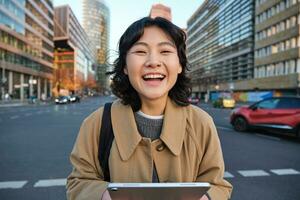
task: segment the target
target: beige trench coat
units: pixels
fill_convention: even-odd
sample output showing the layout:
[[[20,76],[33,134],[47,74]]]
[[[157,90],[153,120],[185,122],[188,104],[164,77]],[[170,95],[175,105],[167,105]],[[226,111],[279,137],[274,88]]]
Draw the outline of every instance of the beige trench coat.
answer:
[[[169,98],[165,110],[163,126],[160,138],[151,142],[150,139],[141,137],[137,129],[133,112],[130,106],[124,106],[119,100],[113,103],[111,112],[113,129],[115,137],[112,145],[109,159],[110,173],[112,182],[152,182],[153,163],[154,161],[160,182],[209,182],[212,186],[208,193],[212,200],[224,200],[230,198],[232,187],[227,181],[223,179],[224,173],[224,163],[218,135],[212,119],[208,114],[199,108],[191,105],[186,107],[180,107],[173,103]],[[103,181],[103,174],[99,164],[98,155],[99,132],[101,125],[101,120],[103,109],[102,107],[85,119],[81,127],[75,144],[70,157],[73,169],[67,180],[67,195],[68,199],[75,199],[100,200],[103,193],[106,189],[108,183]]]

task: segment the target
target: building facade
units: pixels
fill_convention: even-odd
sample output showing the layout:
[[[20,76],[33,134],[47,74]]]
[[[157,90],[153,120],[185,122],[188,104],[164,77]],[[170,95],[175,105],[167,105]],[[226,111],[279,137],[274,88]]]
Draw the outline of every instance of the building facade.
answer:
[[[110,17],[110,13],[109,9],[103,0],[83,0],[83,27],[86,32],[88,37],[97,50],[97,60],[98,64],[96,68],[97,77],[97,81],[102,91],[108,88],[108,80],[105,74],[108,69],[107,63],[109,55],[108,56],[109,50],[109,35]]]
[[[300,45],[300,0],[256,0],[255,24],[255,59],[254,80],[249,83],[254,84],[259,90],[276,91],[286,94],[293,94],[291,95],[299,94],[300,78],[300,53],[299,49]]]
[[[149,15],[151,18],[160,17],[164,18],[170,21],[172,21],[172,19],[171,8],[166,6],[162,4],[156,4],[152,5],[150,12],[150,15]]]
[[[3,100],[11,99],[25,100],[31,97],[41,99],[45,99],[51,96],[52,83],[54,78],[53,53],[54,46],[53,39],[54,32],[53,31],[54,24],[53,19],[53,4],[51,0],[0,0],[0,80],[1,86],[0,95]]]
[[[54,64],[57,69],[56,72],[55,81],[56,95],[66,93],[82,93],[86,89],[88,89],[92,87],[96,87],[95,76],[95,67],[97,63],[97,55],[96,48],[94,47],[92,42],[88,39],[87,35],[75,16],[71,9],[68,5],[61,6],[55,7],[54,12],[54,20],[55,24],[54,28],[55,32],[54,39],[55,46],[54,57]]]
[[[248,89],[236,87],[243,82],[247,86],[247,81],[253,79],[254,75],[254,17],[255,5],[253,0],[205,0],[204,2],[189,19],[187,25],[187,55],[190,66],[190,75],[192,79],[193,89],[193,93],[201,98],[214,96],[213,93],[218,93],[221,91],[233,92],[237,90],[241,91]]]

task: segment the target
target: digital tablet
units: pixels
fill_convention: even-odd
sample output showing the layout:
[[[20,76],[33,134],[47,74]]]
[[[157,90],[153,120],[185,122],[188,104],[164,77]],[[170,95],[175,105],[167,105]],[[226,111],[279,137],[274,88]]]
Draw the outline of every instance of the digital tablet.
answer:
[[[170,200],[198,200],[207,192],[210,187],[210,184],[206,182],[186,182],[182,183],[109,183],[108,188],[112,200]]]

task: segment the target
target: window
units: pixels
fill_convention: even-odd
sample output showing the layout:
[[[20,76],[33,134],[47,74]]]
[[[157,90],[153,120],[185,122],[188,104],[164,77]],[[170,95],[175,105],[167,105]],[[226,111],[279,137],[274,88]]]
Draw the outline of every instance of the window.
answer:
[[[286,29],[289,29],[291,27],[290,23],[290,19],[287,19],[286,22]]]
[[[278,52],[278,49],[277,45],[272,45],[272,54],[274,54]]]
[[[291,48],[296,48],[296,46],[297,40],[296,42],[297,38],[292,38],[291,41]]]
[[[285,30],[285,22],[283,21],[284,22],[280,22],[280,30],[283,31]]]
[[[296,20],[297,20],[296,16],[294,16],[290,18],[290,21],[291,25],[290,23],[291,27],[294,27],[296,24]]]
[[[300,58],[298,58],[297,61],[297,65],[296,72],[299,73],[300,73]]]
[[[280,102],[278,104],[278,108],[281,109],[291,109],[300,108],[300,100],[295,98],[283,98],[285,99],[280,99]]]
[[[290,49],[290,40],[286,40],[285,42],[285,46],[286,50]]]
[[[272,35],[275,35],[276,33],[276,26],[272,26]]]
[[[275,109],[277,106],[279,102],[279,99],[268,99],[270,100],[266,100],[261,102],[257,104],[256,105],[257,108],[264,109]]]

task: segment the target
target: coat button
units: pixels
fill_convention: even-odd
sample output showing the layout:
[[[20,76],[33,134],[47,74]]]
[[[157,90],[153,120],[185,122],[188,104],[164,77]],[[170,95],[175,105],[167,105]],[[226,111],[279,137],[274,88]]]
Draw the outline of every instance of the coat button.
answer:
[[[162,143],[156,146],[156,150],[160,152],[164,150],[165,149],[165,145]]]

